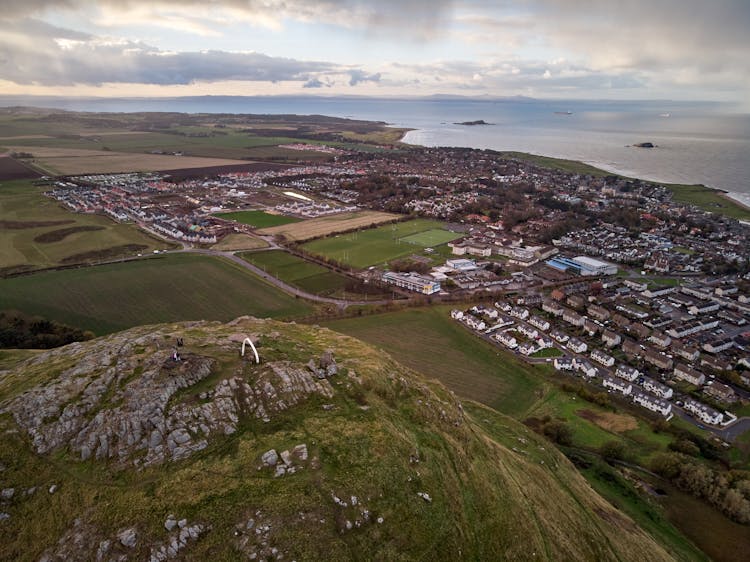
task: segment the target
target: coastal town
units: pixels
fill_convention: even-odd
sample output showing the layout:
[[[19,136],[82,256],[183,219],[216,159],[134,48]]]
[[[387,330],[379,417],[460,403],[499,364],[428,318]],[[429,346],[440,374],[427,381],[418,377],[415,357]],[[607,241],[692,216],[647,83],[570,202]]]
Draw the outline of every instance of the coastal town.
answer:
[[[528,360],[550,362],[558,372],[574,375],[657,416],[669,419],[677,415],[719,431],[736,421],[732,407],[750,400],[750,263],[750,225],[674,201],[670,190],[657,184],[613,176],[592,176],[545,168],[480,150],[423,148],[410,150],[408,156],[395,152],[363,153],[332,149],[330,163],[271,170],[218,173],[209,177],[172,178],[159,173],[90,175],[51,180],[48,194],[76,212],[105,214],[118,221],[134,222],[145,230],[188,247],[208,248],[234,232],[261,236],[276,246],[378,286],[392,287],[395,299],[417,294],[428,298],[492,302],[453,310],[452,317],[489,342]],[[338,258],[319,254],[311,245],[222,216],[247,209],[299,221],[342,216],[364,210],[392,213],[396,223],[419,218],[437,221],[441,234],[434,245],[416,244],[398,259],[360,268],[347,263],[348,249]],[[342,236],[333,229],[322,237]]]

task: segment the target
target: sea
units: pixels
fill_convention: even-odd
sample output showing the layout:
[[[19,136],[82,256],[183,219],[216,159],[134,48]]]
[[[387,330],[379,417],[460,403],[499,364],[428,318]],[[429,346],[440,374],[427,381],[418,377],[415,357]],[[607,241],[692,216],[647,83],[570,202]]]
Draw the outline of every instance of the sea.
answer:
[[[402,139],[407,143],[426,146],[454,146],[525,152],[582,161],[612,172],[660,182],[698,184],[720,189],[739,202],[750,205],[750,114],[737,112],[729,105],[709,102],[545,100],[526,98],[480,99],[442,96],[404,99],[352,97],[292,96],[211,96],[168,98],[76,98],[0,96],[0,106],[29,105],[81,111],[112,112],[167,111],[198,113],[314,114],[385,122],[392,126],[412,129]],[[487,125],[466,126],[458,123],[483,120]],[[633,145],[652,142],[655,148],[640,148]]]

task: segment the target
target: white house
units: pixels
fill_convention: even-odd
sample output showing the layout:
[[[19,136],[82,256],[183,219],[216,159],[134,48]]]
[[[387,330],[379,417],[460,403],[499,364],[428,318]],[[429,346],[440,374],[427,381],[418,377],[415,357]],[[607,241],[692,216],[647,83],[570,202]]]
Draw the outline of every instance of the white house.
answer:
[[[672,406],[669,402],[644,392],[634,391],[632,395],[633,402],[638,405],[650,410],[650,411],[659,413],[665,417],[669,416],[671,412]]]
[[[553,364],[555,369],[558,370],[572,371],[574,368],[574,360],[567,356],[555,357]]]
[[[641,376],[641,372],[637,369],[626,364],[619,364],[614,374],[620,378],[632,382],[636,380]]]
[[[723,414],[704,404],[693,399],[687,398],[684,403],[683,408],[694,417],[708,424],[717,425],[723,421]]]
[[[607,354],[599,350],[593,350],[590,355],[593,360],[607,367],[614,365],[615,359]]]
[[[660,398],[667,400],[673,397],[673,389],[650,378],[644,378],[643,387],[644,389]]]
[[[528,321],[531,325],[543,331],[547,331],[550,327],[550,323],[546,320],[538,316],[534,315]]]
[[[605,388],[617,391],[624,395],[629,395],[632,391],[632,384],[623,380],[608,376],[604,375],[602,383]]]
[[[570,338],[567,343],[567,347],[573,351],[577,353],[585,353],[587,350],[587,344],[584,342],[576,338]]]
[[[678,364],[674,369],[673,373],[675,379],[685,381],[696,386],[704,385],[706,378],[704,374],[694,369],[683,364]]]

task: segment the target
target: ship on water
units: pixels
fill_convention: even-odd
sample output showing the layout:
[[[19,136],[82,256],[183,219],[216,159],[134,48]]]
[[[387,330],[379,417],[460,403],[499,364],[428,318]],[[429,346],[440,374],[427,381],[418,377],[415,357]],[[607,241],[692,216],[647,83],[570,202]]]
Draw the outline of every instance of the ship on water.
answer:
[[[571,115],[574,113],[571,111],[555,111],[554,114],[559,115]]]

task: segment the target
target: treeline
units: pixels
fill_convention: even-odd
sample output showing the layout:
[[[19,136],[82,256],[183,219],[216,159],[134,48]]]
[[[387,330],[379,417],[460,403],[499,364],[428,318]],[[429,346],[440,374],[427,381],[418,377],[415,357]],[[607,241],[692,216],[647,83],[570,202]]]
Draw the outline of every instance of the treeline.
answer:
[[[718,509],[728,517],[740,523],[750,524],[750,475],[739,471],[719,471],[675,453],[663,453],[654,457],[650,468],[658,474],[670,480],[681,489],[706,501]]]
[[[95,337],[93,333],[35,316],[31,316],[17,311],[0,311],[0,348],[48,349],[68,344],[73,342],[89,340]]]

